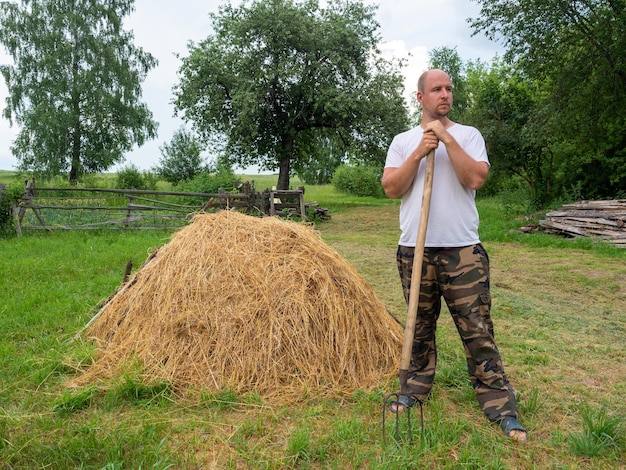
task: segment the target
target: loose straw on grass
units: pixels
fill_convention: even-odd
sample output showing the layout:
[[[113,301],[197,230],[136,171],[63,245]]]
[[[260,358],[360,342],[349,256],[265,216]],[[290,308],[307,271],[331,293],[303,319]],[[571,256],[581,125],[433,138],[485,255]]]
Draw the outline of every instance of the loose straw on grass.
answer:
[[[199,214],[137,272],[126,288],[121,289],[106,303],[86,332],[98,341],[100,349],[97,359],[78,381],[84,383],[98,378],[113,379],[132,358],[141,361],[145,381],[168,381],[177,389],[200,388],[215,390],[231,389],[241,392],[255,391],[264,396],[290,396],[306,394],[331,395],[350,393],[358,389],[369,390],[383,385],[396,373],[401,350],[402,330],[361,276],[308,226],[275,218],[257,218],[230,211],[224,211],[214,214]]]

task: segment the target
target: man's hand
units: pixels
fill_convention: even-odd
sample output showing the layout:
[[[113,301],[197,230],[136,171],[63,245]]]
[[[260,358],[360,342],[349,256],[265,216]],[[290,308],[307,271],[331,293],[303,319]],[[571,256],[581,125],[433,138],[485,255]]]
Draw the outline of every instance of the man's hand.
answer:
[[[403,164],[403,165],[397,168],[385,168],[381,182],[387,197],[394,198],[402,196],[412,185],[420,163],[422,159],[439,146],[439,140],[433,131],[423,132],[420,142]]]
[[[443,124],[439,120],[435,120],[430,122],[424,126],[424,135],[426,136],[427,134],[432,135],[439,141],[443,142],[447,146],[453,138]]]
[[[419,154],[420,159],[428,155],[430,151],[438,148],[440,139],[433,130],[429,130],[423,132],[422,138],[418,147],[414,153]]]
[[[424,127],[424,134],[434,134],[435,138],[445,145],[450,161],[461,184],[471,189],[476,190],[480,188],[485,183],[489,170],[489,165],[485,162],[478,162],[468,155],[464,149],[460,147],[456,140],[448,131],[442,122],[437,120],[427,123]]]

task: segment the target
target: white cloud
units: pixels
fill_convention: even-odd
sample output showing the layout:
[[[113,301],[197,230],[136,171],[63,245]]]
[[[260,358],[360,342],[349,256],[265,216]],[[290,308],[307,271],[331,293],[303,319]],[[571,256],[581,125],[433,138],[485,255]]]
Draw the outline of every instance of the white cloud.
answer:
[[[405,65],[403,69],[405,94],[405,98],[409,106],[412,102],[412,97],[414,97],[417,91],[417,80],[419,76],[423,72],[428,69],[428,49],[424,46],[415,46],[409,49],[405,42],[400,40],[385,42],[380,44],[380,49],[383,56],[387,58],[395,58],[405,60]]]

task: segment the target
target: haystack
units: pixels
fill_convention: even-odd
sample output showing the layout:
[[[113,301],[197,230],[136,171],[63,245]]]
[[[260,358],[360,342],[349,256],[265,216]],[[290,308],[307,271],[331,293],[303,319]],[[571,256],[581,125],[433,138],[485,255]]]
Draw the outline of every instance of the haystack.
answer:
[[[261,395],[326,394],[349,393],[358,389],[372,389],[397,374],[402,338],[401,328],[377,298],[372,289],[351,265],[325,244],[313,229],[305,225],[273,218],[258,218],[231,211],[196,215],[190,224],[175,234],[169,243],[157,250],[129,281],[122,285],[101,309],[85,332],[99,343],[99,351],[94,362],[78,381],[84,383],[100,379],[110,379],[120,375],[130,362],[139,360],[144,381],[168,381],[178,390],[192,389],[255,391]]]

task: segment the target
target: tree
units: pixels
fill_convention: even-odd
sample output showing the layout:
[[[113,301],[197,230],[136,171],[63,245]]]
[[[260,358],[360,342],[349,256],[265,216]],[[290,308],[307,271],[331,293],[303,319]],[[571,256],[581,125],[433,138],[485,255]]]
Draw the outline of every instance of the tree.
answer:
[[[454,105],[449,116],[452,120],[460,120],[467,106],[467,94],[465,80],[465,66],[461,58],[455,48],[442,47],[436,48],[429,52],[429,60],[431,68],[437,68],[445,71],[450,77],[452,81],[454,94]]]
[[[467,121],[480,129],[485,139],[495,177],[517,175],[527,184],[532,193],[532,202],[534,207],[541,207],[551,199],[554,176],[554,155],[548,129],[551,116],[544,114],[546,93],[542,91],[542,84],[523,77],[512,66],[507,65],[496,59],[488,69],[482,62],[467,63],[466,87],[472,90],[470,101],[464,116]]]
[[[134,0],[23,0],[19,2],[0,2],[0,41],[12,58],[15,65],[2,65],[0,69],[9,91],[4,117],[22,126],[12,148],[21,168],[52,176],[69,171],[69,180],[75,183],[82,173],[102,171],[123,160],[124,152],[156,136],[157,125],[146,105],[140,102],[141,92],[140,86],[146,75],[156,64],[154,57],[133,45],[133,34],[122,29],[122,19],[134,10]]]
[[[378,40],[374,8],[352,0],[333,2],[326,8],[320,8],[316,0],[253,0],[236,7],[224,5],[213,16],[213,34],[198,44],[191,44],[189,57],[184,58],[179,73],[181,80],[175,91],[175,108],[209,142],[225,141],[223,151],[233,163],[243,167],[255,164],[266,170],[279,170],[277,188],[287,190],[293,163],[302,172],[302,164],[323,154],[317,154],[318,142],[332,141],[334,150],[341,154],[348,152],[382,167],[387,147],[393,135],[407,128],[407,109],[402,97],[403,81],[399,71],[402,63],[384,61],[376,48]]]
[[[550,128],[551,113],[546,113],[548,99],[541,82],[534,81],[523,75],[513,66],[496,57],[490,67],[478,60],[464,63],[454,48],[436,48],[429,53],[431,67],[443,69],[451,76],[454,88],[454,105],[450,115],[451,119],[479,128],[485,140],[492,165],[490,181],[496,180],[496,186],[514,175],[527,184],[532,194],[532,205],[541,208],[551,199],[554,183],[554,153],[552,149],[553,140],[545,131]]]
[[[165,180],[175,185],[182,181],[191,180],[199,173],[203,171],[202,146],[198,138],[191,131],[181,128],[175,132],[170,143],[165,143],[160,148],[162,155],[159,161],[160,165],[156,169],[157,173]]]
[[[550,97],[542,100],[541,115],[552,117],[545,122],[549,126],[554,154],[555,173],[562,174],[562,188],[575,187],[581,196],[588,198],[622,195],[626,184],[626,78],[626,2],[611,0],[515,0],[477,0],[481,5],[481,14],[471,22],[476,33],[483,32],[490,38],[502,40],[507,47],[506,58],[515,62],[518,69],[529,79],[543,83],[543,90],[550,90]]]
[[[337,169],[347,158],[345,154],[341,151],[342,145],[335,143],[330,137],[320,138],[313,142],[309,152],[303,152],[303,157],[293,162],[292,169],[302,182],[306,184],[319,185],[331,183],[334,174]],[[338,153],[336,148],[340,148]]]

